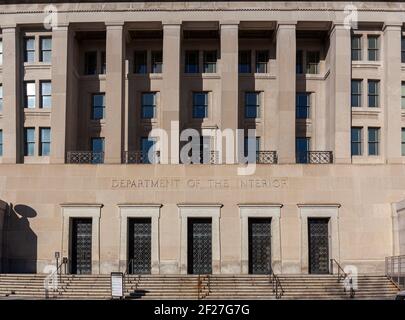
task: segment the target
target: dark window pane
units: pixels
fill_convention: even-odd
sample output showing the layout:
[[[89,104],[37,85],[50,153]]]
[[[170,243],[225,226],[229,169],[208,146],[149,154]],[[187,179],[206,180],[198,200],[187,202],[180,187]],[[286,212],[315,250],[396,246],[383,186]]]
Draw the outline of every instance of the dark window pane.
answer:
[[[185,56],[185,73],[198,73],[199,71],[199,52],[197,51],[186,51]]]
[[[91,52],[86,52],[85,55],[85,74],[88,75],[95,75],[97,71],[97,52],[93,51]]]

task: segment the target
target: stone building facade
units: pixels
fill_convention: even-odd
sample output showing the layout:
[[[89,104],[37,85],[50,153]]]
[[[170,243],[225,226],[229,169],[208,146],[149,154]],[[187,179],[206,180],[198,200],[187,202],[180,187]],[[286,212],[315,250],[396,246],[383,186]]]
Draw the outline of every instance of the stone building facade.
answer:
[[[398,2],[344,2],[274,2],[270,1],[188,2],[132,2],[56,3],[52,10],[44,3],[0,4],[0,151],[0,252],[2,272],[42,272],[47,265],[55,263],[55,251],[68,258],[70,273],[107,273],[118,270],[139,273],[268,273],[329,273],[329,260],[334,259],[344,266],[353,265],[362,273],[383,273],[385,257],[405,253],[403,201],[405,197],[405,4]],[[240,157],[229,158],[218,146],[225,131],[236,133],[237,128],[242,130],[238,146],[255,145],[256,165],[250,174],[243,173]],[[201,163],[185,164],[178,151],[187,143],[186,138],[178,145],[180,134],[184,129],[193,129],[203,136],[197,147],[204,156]],[[168,136],[147,137],[161,128]],[[254,137],[247,138],[249,129],[255,129]]]

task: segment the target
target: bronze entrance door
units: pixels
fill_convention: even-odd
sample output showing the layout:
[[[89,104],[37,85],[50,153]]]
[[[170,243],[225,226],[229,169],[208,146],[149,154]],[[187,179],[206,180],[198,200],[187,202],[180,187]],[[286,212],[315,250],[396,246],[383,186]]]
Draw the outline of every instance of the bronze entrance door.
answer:
[[[128,221],[128,272],[132,274],[151,274],[151,218],[130,218]]]
[[[71,272],[74,274],[91,274],[92,268],[92,218],[73,218],[71,225],[71,232],[72,236],[71,241]]]
[[[211,219],[202,218],[188,219],[188,274],[212,274],[212,226]]]
[[[308,234],[309,256],[309,274],[325,274],[329,273],[329,219],[321,218],[308,218]]]
[[[271,219],[263,218],[249,218],[248,223],[249,259],[249,274],[269,274],[271,271]]]

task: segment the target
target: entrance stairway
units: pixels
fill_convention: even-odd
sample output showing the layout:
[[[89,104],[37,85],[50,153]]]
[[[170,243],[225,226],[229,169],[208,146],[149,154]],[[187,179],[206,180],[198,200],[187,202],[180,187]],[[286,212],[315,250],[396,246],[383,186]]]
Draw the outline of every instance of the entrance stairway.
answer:
[[[267,275],[212,275],[208,276],[186,275],[127,275],[125,281],[125,295],[127,299],[253,299],[276,299],[272,286]],[[111,299],[110,282],[110,275],[61,275],[59,281],[57,290],[45,290],[44,285],[45,275],[39,274],[0,274],[0,299]],[[348,292],[344,292],[342,282],[337,282],[337,275],[278,275],[284,291],[281,299],[350,299]],[[398,291],[397,287],[386,277],[382,275],[359,275],[358,280],[358,288],[355,293],[355,299],[393,299]]]

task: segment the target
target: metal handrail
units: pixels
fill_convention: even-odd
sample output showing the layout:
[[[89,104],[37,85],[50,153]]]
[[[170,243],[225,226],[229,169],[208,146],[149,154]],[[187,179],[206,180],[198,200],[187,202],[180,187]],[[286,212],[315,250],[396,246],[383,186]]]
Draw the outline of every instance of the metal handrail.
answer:
[[[350,298],[354,298],[355,294],[355,291],[353,287],[353,283],[352,279],[344,270],[341,266],[334,258],[330,259],[330,272],[333,276],[333,267],[335,263],[338,268],[338,275],[337,282],[339,282],[342,280],[349,279],[350,289]],[[346,292],[346,285],[344,288],[344,292]]]
[[[271,270],[269,276],[269,280],[272,285],[272,289],[274,294],[275,292],[276,299],[281,299],[284,293],[284,289],[283,288],[279,277],[274,273],[272,269]]]
[[[386,276],[396,285],[398,289],[402,289],[405,285],[405,255],[400,255],[398,256],[393,256],[387,257],[385,258],[385,262]]]

